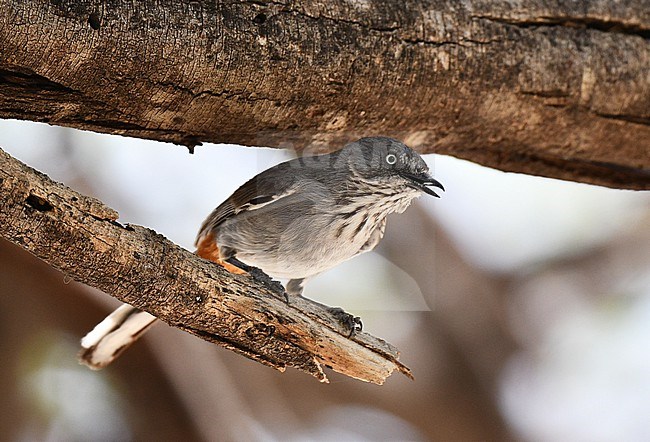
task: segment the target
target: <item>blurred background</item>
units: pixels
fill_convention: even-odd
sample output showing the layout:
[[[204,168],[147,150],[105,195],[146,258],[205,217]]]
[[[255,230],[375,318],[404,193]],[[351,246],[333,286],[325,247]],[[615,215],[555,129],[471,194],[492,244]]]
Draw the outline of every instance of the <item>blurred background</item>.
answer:
[[[432,155],[424,157],[447,190],[440,199],[421,198],[402,215],[390,216],[385,238],[376,251],[358,257],[308,283],[305,296],[362,316],[365,330],[400,347],[402,361],[413,369],[415,382],[395,373],[384,386],[369,385],[328,371],[331,384],[322,384],[295,369],[280,373],[161,323],[110,367],[97,373],[77,364],[78,340],[119,303],[108,295],[72,281],[16,246],[0,239],[0,418],[0,439],[9,441],[249,440],[459,441],[490,440],[560,441],[650,441],[650,195],[496,171],[452,158]],[[195,234],[205,216],[236,188],[261,170],[292,157],[290,151],[221,145],[201,145],[192,156],[181,146],[71,130],[28,122],[0,121],[0,149],[84,194],[93,195],[120,212],[120,222],[148,226],[192,251]]]

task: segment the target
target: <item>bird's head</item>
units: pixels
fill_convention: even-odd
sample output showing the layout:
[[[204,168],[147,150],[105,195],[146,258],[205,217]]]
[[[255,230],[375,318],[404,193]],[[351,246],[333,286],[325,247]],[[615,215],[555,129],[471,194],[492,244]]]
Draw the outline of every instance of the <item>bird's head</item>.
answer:
[[[398,140],[386,137],[367,137],[348,144],[343,149],[348,155],[349,166],[354,173],[369,182],[391,185],[391,186],[415,189],[433,196],[439,197],[430,187],[437,187],[444,191],[444,186],[431,176],[428,166],[419,154]]]

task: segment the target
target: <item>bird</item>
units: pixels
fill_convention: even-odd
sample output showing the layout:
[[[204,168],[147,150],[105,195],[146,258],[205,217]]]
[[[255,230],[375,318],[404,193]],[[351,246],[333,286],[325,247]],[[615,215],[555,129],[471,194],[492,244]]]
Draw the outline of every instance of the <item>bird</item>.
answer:
[[[246,273],[254,267],[275,278],[286,279],[286,300],[302,295],[307,280],[349,259],[374,249],[384,235],[387,214],[404,212],[413,200],[423,194],[440,197],[431,187],[446,190],[430,173],[428,165],[418,153],[400,141],[387,137],[366,137],[347,144],[339,150],[326,154],[299,157],[276,165],[258,174],[242,185],[207,217],[201,226],[195,242],[197,255],[224,267],[232,273]],[[91,368],[100,369],[109,364],[140,337],[156,320],[155,316],[124,303],[83,338],[79,359]]]

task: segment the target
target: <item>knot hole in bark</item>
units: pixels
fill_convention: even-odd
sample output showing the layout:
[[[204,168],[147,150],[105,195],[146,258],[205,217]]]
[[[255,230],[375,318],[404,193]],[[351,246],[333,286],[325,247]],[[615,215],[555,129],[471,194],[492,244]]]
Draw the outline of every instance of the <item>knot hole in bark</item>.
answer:
[[[30,194],[25,201],[29,206],[39,211],[44,212],[50,211],[54,208],[48,201],[43,198],[33,194]]]
[[[101,25],[99,15],[95,12],[94,12],[90,14],[88,18],[88,22],[91,28],[95,30],[99,30]]]

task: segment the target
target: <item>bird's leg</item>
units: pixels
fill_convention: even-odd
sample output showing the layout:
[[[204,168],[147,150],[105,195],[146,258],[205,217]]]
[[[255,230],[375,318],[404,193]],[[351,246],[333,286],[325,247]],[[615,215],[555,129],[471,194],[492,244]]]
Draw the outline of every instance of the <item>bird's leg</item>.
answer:
[[[362,331],[362,324],[361,319],[346,312],[341,307],[333,307],[323,306],[333,317],[349,331],[348,337],[352,337],[356,333]],[[286,285],[285,292],[285,299],[288,304],[290,301],[290,297],[301,296],[304,289],[305,278],[300,278],[298,279],[290,279]]]
[[[280,283],[272,279],[260,269],[245,263],[237,258],[237,250],[231,247],[217,245],[212,234],[208,234],[201,239],[198,245],[197,254],[202,257],[210,260],[225,268],[229,272],[235,274],[247,274],[271,287],[275,291],[279,291],[283,289]],[[285,293],[285,299],[287,299],[286,291]]]
[[[226,263],[230,264],[240,270],[241,270],[246,273],[251,273],[251,271],[255,268],[253,267],[248,265],[239,260],[235,257],[234,256],[225,260]],[[233,272],[229,269],[227,267],[227,270],[231,271],[231,273],[236,273],[238,272]]]
[[[287,303],[290,303],[290,297],[295,296],[301,296],[304,289],[305,278],[301,278],[297,279],[292,279],[287,282],[285,289],[285,299]]]
[[[293,279],[289,280],[286,286],[286,292],[292,296],[301,296],[304,289],[305,278],[300,278],[298,279]]]

